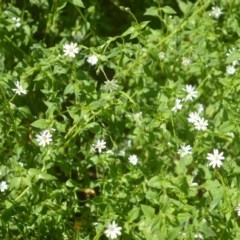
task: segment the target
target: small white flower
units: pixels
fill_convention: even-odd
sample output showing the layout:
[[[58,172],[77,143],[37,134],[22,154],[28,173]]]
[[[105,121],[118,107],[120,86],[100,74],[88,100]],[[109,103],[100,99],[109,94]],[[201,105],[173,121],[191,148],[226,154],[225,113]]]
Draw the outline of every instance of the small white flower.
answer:
[[[120,234],[121,236],[121,230],[122,228],[118,226],[115,222],[114,220],[112,223],[108,224],[106,230],[104,232],[107,238],[114,239],[116,239]]]
[[[183,105],[181,103],[181,99],[176,99],[175,104],[175,105],[172,109],[172,111],[176,113],[177,111],[182,109]]]
[[[131,164],[136,165],[137,165],[138,161],[138,159],[137,155],[133,154],[134,155],[130,155],[128,159]]]
[[[208,121],[203,118],[199,118],[196,122],[193,123],[196,130],[206,130],[208,125]]]
[[[160,52],[158,55],[159,59],[162,60],[165,58],[166,54],[164,52]]]
[[[104,148],[105,150],[106,146],[106,142],[103,140],[99,140],[99,138],[95,144],[93,144],[93,146],[96,152],[97,150],[99,154],[100,153],[101,153]]]
[[[236,69],[234,65],[228,65],[226,68],[226,70],[227,74],[232,75],[236,72]]]
[[[223,155],[223,152],[219,152],[219,150],[218,149],[214,149],[213,152],[214,153],[208,153],[207,156],[207,160],[208,160],[211,162],[208,164],[214,168],[217,167],[220,167],[222,164],[222,160],[226,159],[225,158]]]
[[[20,18],[18,17],[14,17],[12,19],[15,23],[15,25],[18,29],[21,25]]]
[[[36,135],[36,141],[37,141],[39,146],[45,147],[45,146],[50,144],[52,141],[52,135],[49,130],[43,130],[43,131]]]
[[[186,85],[185,88],[181,89],[187,93],[187,96],[185,97],[185,101],[193,101],[193,99],[197,97],[197,91],[194,89],[196,88],[191,85]]]
[[[108,92],[111,92],[117,90],[118,86],[116,83],[117,82],[113,79],[114,80],[106,80],[104,83],[103,89]]]
[[[0,186],[0,192],[5,192],[8,188],[8,183],[7,185],[6,181],[1,181]]]
[[[182,65],[185,67],[189,66],[192,62],[190,58],[184,57],[182,59]]]
[[[216,19],[219,19],[220,17],[223,13],[222,14],[222,9],[221,8],[217,6],[213,6],[210,13],[209,12],[209,16],[210,16]]]
[[[186,156],[187,155],[192,154],[192,147],[189,145],[185,146],[187,145],[181,145],[178,151],[178,154],[182,157]]]
[[[69,57],[74,58],[79,51],[79,48],[78,48],[76,43],[71,42],[70,44],[65,44],[63,47],[63,49],[64,55]]]
[[[98,63],[98,57],[96,55],[92,55],[87,58],[87,62],[92,65],[96,65],[97,61]]]
[[[19,95],[24,94],[24,96],[27,92],[27,90],[23,87],[19,81],[16,81],[15,84],[16,88],[12,89],[17,95]]]
[[[239,203],[235,209],[237,212],[237,214],[240,218],[240,205]]]
[[[195,124],[197,121],[198,123],[198,121],[200,117],[198,112],[192,112],[189,114],[188,121],[190,123],[191,123]]]

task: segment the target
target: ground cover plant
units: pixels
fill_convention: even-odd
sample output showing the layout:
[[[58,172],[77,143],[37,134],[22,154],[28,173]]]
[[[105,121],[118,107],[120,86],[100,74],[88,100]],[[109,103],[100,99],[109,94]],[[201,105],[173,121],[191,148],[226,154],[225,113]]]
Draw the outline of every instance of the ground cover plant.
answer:
[[[0,10],[0,97],[1,101],[0,136],[0,239],[34,240],[39,239],[87,240],[110,239],[140,240],[209,239],[240,239],[239,219],[240,215],[240,169],[239,144],[240,140],[239,73],[240,46],[239,5],[237,1],[215,0],[177,1],[149,0],[88,0],[37,0],[21,1],[1,1]]]

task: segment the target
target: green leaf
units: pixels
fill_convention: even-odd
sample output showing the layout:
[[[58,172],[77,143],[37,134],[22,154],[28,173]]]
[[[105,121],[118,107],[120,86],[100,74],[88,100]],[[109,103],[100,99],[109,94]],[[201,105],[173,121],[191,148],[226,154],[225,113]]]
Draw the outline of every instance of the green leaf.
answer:
[[[155,209],[147,205],[145,205],[141,204],[141,208],[143,212],[145,217],[147,218],[151,218],[150,219],[154,217],[155,215]]]
[[[220,125],[218,129],[219,132],[223,134],[228,133],[234,130],[235,129],[235,125],[230,122],[231,121],[225,121],[227,122],[222,122],[224,123]]]
[[[181,0],[177,0],[179,7],[184,14],[185,15],[189,13],[190,9],[191,9],[193,4],[190,2],[185,2]]]
[[[163,12],[167,14],[176,14],[176,11],[172,8],[169,6],[164,6],[162,9]]]
[[[158,176],[154,176],[154,177],[150,179],[147,183],[148,186],[154,188],[161,189],[162,188],[161,183],[161,178]]]
[[[82,0],[71,0],[71,3],[76,6],[83,8],[85,8],[84,4],[83,4]]]
[[[131,27],[126,30],[121,36],[126,36],[134,33],[136,30],[132,25]]]
[[[79,185],[80,184],[75,181],[71,179],[70,179],[66,182],[66,186],[71,188],[74,187],[78,187]]]
[[[205,234],[203,235],[207,238],[211,237],[215,237],[216,235],[216,234],[207,224],[207,222],[204,222],[200,228],[200,231]]]
[[[239,50],[235,50],[231,52],[227,58],[226,62],[227,64],[231,63],[240,59],[240,51]]]
[[[48,120],[44,119],[39,119],[35,121],[31,124],[33,127],[34,127],[42,129],[44,129],[48,128],[49,125]]]
[[[130,223],[137,219],[139,215],[140,210],[138,210],[140,209],[136,207],[134,208],[128,212],[127,222],[128,221]]]
[[[104,99],[99,99],[101,100],[93,101],[88,105],[88,106],[91,112],[92,111],[93,111],[97,109],[101,108],[105,106],[107,101]]]
[[[152,7],[148,8],[144,14],[145,15],[158,17],[159,15],[158,9],[155,7]]]
[[[56,180],[58,179],[54,176],[50,174],[45,173],[38,169],[32,168],[31,167],[28,171],[28,173],[31,178],[35,178],[36,180],[43,179],[43,180],[48,181]]]

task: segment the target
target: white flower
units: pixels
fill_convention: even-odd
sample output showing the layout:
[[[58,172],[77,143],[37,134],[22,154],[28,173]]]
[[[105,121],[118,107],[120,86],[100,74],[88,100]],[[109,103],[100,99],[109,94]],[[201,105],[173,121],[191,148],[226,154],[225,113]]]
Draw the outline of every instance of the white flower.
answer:
[[[15,25],[18,29],[21,25],[20,18],[18,17],[14,17],[12,19],[15,23]]]
[[[175,104],[175,105],[172,109],[172,111],[176,113],[178,110],[182,109],[183,105],[181,103],[181,99],[176,99]]]
[[[196,88],[191,85],[186,85],[185,88],[181,89],[187,93],[187,96],[185,97],[185,101],[193,101],[193,99],[197,97],[197,91],[194,89]]]
[[[216,6],[215,6],[213,7],[212,8],[210,14],[209,12],[209,16],[210,16],[216,19],[219,19],[220,17],[223,13],[222,14],[222,9],[220,7]]]
[[[189,145],[185,146],[187,145],[181,145],[178,151],[178,154],[182,157],[186,156],[187,155],[192,154],[192,153],[191,150],[192,152],[192,147]]]
[[[112,223],[108,224],[107,228],[104,232],[106,236],[107,237],[111,239],[115,239],[119,236],[117,235],[121,235],[121,230],[122,228],[118,226],[115,222],[114,220]]]
[[[197,121],[201,118],[200,117],[198,112],[192,112],[189,114],[188,121],[190,123],[196,124],[195,123],[197,122],[199,122]]]
[[[189,66],[191,63],[192,62],[190,58],[184,57],[182,59],[182,65],[185,67]]]
[[[160,52],[158,55],[159,59],[162,60],[165,58],[166,54],[164,52]]]
[[[74,58],[79,51],[79,48],[78,48],[76,43],[72,43],[72,42],[69,44],[65,44],[63,47],[63,51],[65,56],[70,56],[68,57]]]
[[[136,165],[137,165],[138,161],[138,159],[137,155],[133,154],[134,155],[130,155],[128,159],[131,164]]]
[[[94,150],[99,152],[99,153],[103,152],[101,151],[106,148],[106,142],[103,140],[99,140],[99,138],[95,144],[93,144],[93,147],[96,149]]]
[[[236,72],[236,69],[234,65],[228,65],[226,68],[226,70],[227,74],[232,75]]]
[[[24,94],[24,96],[27,92],[27,90],[23,88],[23,87],[19,81],[16,81],[15,84],[16,88],[12,89],[17,95],[19,95]]]
[[[219,152],[219,150],[218,149],[214,149],[213,152],[214,153],[208,153],[207,156],[207,160],[208,160],[211,162],[208,164],[214,168],[217,167],[220,167],[222,164],[222,160],[226,159],[225,158],[223,155],[223,152]]]
[[[98,57],[96,55],[92,55],[87,58],[87,62],[92,65],[96,65],[97,61],[98,63]]]
[[[118,87],[118,85],[117,85],[115,80],[114,79],[112,80],[106,80],[104,83],[103,89],[106,91],[110,92],[115,91]]]
[[[37,141],[39,146],[45,147],[45,146],[50,144],[52,141],[52,135],[49,130],[43,130],[41,133],[37,134],[36,139],[37,137],[36,141]]]
[[[208,121],[203,118],[199,118],[196,122],[193,123],[196,130],[206,130],[208,125]]]
[[[240,218],[240,205],[239,203],[235,209],[237,212],[237,214]]]
[[[7,185],[6,181],[1,181],[0,186],[0,192],[3,192],[7,190],[8,188],[8,183]]]

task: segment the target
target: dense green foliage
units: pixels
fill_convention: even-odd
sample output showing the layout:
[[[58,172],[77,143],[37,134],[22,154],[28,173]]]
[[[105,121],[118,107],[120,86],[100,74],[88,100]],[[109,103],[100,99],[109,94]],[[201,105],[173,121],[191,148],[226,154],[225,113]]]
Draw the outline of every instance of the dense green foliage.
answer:
[[[217,239],[240,239],[240,198],[240,155],[239,94],[240,88],[238,63],[240,52],[239,4],[235,0],[224,1],[198,0],[194,1],[134,0],[39,0],[3,1],[0,6],[0,98],[1,102],[0,121],[0,239],[8,240],[63,239],[83,240],[114,239],[106,230],[111,222],[116,222],[120,232],[115,234],[118,239],[132,240]]]

